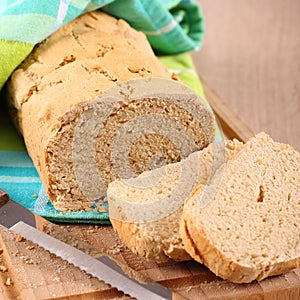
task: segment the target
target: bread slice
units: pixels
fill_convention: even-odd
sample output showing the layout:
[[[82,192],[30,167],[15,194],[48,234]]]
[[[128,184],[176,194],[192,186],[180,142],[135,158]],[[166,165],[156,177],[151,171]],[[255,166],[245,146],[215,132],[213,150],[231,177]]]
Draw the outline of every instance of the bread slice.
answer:
[[[275,142],[265,133],[260,133],[246,143],[240,151],[217,171],[209,185],[199,187],[185,202],[183,215],[185,236],[188,236],[189,246],[187,250],[192,257],[202,262],[217,275],[225,279],[238,283],[246,283],[255,280],[261,280],[269,276],[281,274],[300,266],[300,154],[290,146],[281,143]]]
[[[133,29],[125,21],[116,19],[100,11],[95,11],[81,16],[61,28],[36,47],[26,60],[15,70],[6,86],[6,94],[18,127],[22,133],[29,153],[39,173],[48,195],[56,209],[66,211],[97,209],[105,197],[108,183],[120,177],[124,178],[131,177],[164,164],[175,162],[206,146],[214,140],[215,132],[214,116],[211,110],[200,97],[182,83],[171,79],[166,68],[154,54],[144,34]]]
[[[193,153],[187,158],[178,163],[174,163],[148,172],[143,173],[139,176],[129,180],[119,179],[110,184],[107,190],[110,216],[110,219],[114,229],[119,235],[123,242],[135,253],[149,260],[153,260],[157,262],[163,262],[172,259],[178,261],[188,260],[190,257],[186,252],[179,234],[179,226],[182,213],[182,206],[184,201],[195,188],[200,184],[206,184],[212,175],[232,154],[237,152],[244,145],[235,139],[234,141],[216,142],[211,144],[206,148],[201,151]]]

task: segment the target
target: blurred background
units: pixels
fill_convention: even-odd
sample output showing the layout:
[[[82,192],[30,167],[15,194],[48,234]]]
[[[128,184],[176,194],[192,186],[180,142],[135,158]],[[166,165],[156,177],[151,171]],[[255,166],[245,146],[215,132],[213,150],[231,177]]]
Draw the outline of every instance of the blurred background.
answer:
[[[264,131],[271,135],[276,140],[291,144],[299,151],[300,147],[300,0],[249,0],[245,1],[237,0],[198,0],[202,8],[206,21],[206,34],[202,49],[198,52],[193,53],[194,62],[199,73],[209,85],[231,109],[235,111],[246,124],[255,132]]]

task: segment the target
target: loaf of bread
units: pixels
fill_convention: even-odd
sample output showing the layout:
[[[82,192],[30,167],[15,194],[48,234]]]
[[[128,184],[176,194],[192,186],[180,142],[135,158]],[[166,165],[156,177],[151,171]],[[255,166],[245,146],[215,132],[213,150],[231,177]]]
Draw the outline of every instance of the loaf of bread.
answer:
[[[155,56],[144,34],[135,30],[122,20],[118,20],[101,12],[93,12],[84,15],[64,26],[38,45],[12,75],[6,86],[6,93],[13,117],[24,138],[29,153],[39,173],[47,193],[55,208],[62,211],[88,210],[94,205],[105,198],[108,183],[118,178],[129,178],[147,170],[178,161],[192,153],[205,147],[214,140],[215,128],[213,113],[200,97],[180,82],[171,79],[166,68]]]
[[[192,258],[186,252],[179,234],[179,228],[182,212],[183,201],[196,189],[199,184],[207,184],[211,177],[215,172],[228,158],[241,149],[243,144],[235,139],[234,141],[216,142],[212,143],[207,147],[200,151],[194,152],[187,158],[180,162],[171,164],[151,171],[144,172],[138,177],[126,180],[124,179],[119,179],[109,184],[107,192],[111,223],[114,229],[118,234],[121,239],[134,253],[147,259],[162,262],[166,261],[170,258],[177,261],[188,260]]]
[[[269,276],[281,274],[300,266],[300,154],[290,146],[273,141],[266,133],[260,133],[245,144],[242,149],[217,171],[208,185],[200,185],[186,201],[184,205],[180,232],[183,240],[187,241],[185,249],[195,259],[203,263],[218,276],[237,283],[246,283],[255,280],[261,280]]]

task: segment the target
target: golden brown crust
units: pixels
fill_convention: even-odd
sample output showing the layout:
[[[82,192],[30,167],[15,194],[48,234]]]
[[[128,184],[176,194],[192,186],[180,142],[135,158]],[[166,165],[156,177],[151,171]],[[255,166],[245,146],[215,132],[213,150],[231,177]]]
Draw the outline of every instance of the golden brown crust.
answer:
[[[198,191],[204,187],[203,185],[199,185],[194,191],[188,199],[186,199],[184,204],[182,216],[180,222],[179,234],[182,239],[184,247],[187,253],[195,260],[200,263],[203,263],[203,259],[196,246],[189,231],[189,226],[187,225],[189,212],[193,210],[192,200],[191,202],[190,200],[194,195],[198,193]]]
[[[165,254],[163,250],[157,247],[153,247],[155,242],[154,237],[146,236],[140,231],[139,227],[132,223],[128,223],[117,220],[110,219],[114,229],[118,234],[121,238],[125,245],[134,253],[149,260],[153,260],[157,262],[165,262],[169,260],[169,257]],[[135,235],[133,240],[132,235]]]

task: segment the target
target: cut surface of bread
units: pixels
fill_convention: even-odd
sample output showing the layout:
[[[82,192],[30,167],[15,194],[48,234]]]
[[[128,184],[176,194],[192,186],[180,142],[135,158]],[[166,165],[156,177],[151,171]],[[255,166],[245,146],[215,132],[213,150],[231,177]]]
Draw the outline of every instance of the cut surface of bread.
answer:
[[[61,28],[36,47],[24,62],[15,70],[6,86],[6,93],[11,110],[18,127],[23,134],[27,149],[38,171],[47,193],[55,208],[61,211],[88,210],[102,202],[105,197],[108,183],[117,178],[127,178],[168,163],[175,162],[206,146],[214,140],[215,126],[213,113],[200,97],[180,82],[171,79],[166,68],[154,54],[144,34],[133,29],[125,21],[116,19],[100,11],[96,11],[81,16]]]
[[[242,149],[217,171],[209,185],[199,187],[192,196],[187,199],[184,205],[183,219],[185,232],[190,242],[188,249],[189,254],[197,260],[204,263],[209,269],[222,278],[239,283],[245,283],[284,273],[300,266],[300,154],[289,145],[275,142],[265,133],[260,133],[246,143]]]
[[[122,179],[117,180],[108,185],[108,199],[111,222],[115,230],[126,245],[135,253],[147,259],[162,262],[171,259],[178,261],[188,260],[190,257],[184,249],[181,237],[179,235],[179,228],[182,212],[182,206],[184,201],[193,190],[200,184],[206,184],[212,175],[218,168],[222,164],[234,153],[240,150],[243,144],[235,139],[234,141],[216,142],[212,143],[206,148],[200,151],[193,153],[187,158],[180,162],[171,164],[154,170],[142,173],[139,177],[126,180]]]

